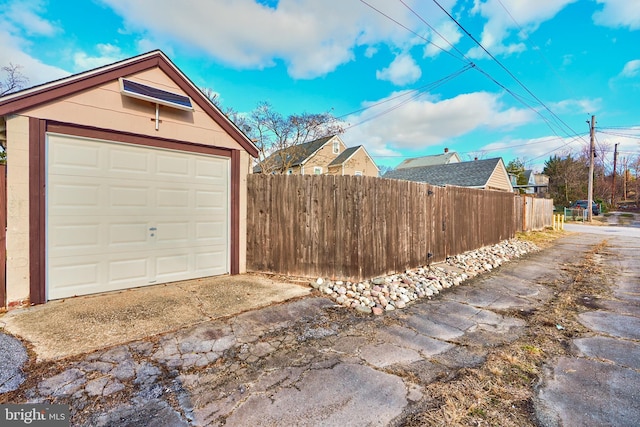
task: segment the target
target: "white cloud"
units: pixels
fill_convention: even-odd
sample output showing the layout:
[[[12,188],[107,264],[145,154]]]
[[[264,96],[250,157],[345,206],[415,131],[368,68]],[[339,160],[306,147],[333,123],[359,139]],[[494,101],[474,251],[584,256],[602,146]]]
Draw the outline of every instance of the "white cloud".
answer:
[[[432,57],[437,55],[443,51],[448,51],[460,41],[463,35],[456,24],[451,21],[444,22],[436,29],[438,33],[432,32],[431,38],[432,44],[428,44],[425,48],[425,57]]]
[[[633,60],[626,63],[620,75],[622,77],[630,78],[638,76],[640,72],[640,60]]]
[[[397,86],[402,86],[416,82],[421,77],[422,73],[420,68],[413,59],[410,54],[405,53],[397,56],[388,67],[382,70],[376,71],[376,79],[389,81]]]
[[[6,10],[4,14],[4,18],[19,27],[29,35],[53,36],[60,30],[53,24],[37,15],[43,11],[42,2],[35,0],[33,1],[15,1],[10,3],[6,6]]]
[[[636,90],[640,88],[640,83],[637,78],[640,74],[640,60],[631,60],[626,63],[623,68],[621,72],[617,75],[609,80],[609,87],[613,90],[622,90],[626,87]]]
[[[596,0],[598,4],[604,5],[602,9],[594,13],[593,18],[595,24],[610,27],[627,27],[631,30],[636,30],[640,29],[640,2],[633,0]]]
[[[170,40],[183,47],[203,51],[229,65],[241,68],[268,68],[281,61],[286,65],[290,75],[295,78],[305,79],[326,75],[341,65],[353,60],[355,46],[374,47],[384,43],[405,52],[413,45],[426,43],[400,26],[360,2],[354,1],[332,0],[321,2],[314,0],[280,0],[275,7],[268,7],[251,0],[204,2],[196,0],[177,1],[173,0],[101,0],[124,18],[127,31],[138,31],[143,38],[161,41]],[[369,0],[373,6],[410,28],[425,28],[416,16],[400,3],[383,0]],[[406,2],[424,17],[425,10],[431,10],[435,6],[416,0]],[[440,14],[438,19],[442,22],[448,18]],[[366,52],[373,55],[374,48]]]
[[[589,114],[600,110],[602,102],[602,99],[569,99],[558,102],[549,104],[550,109],[557,114],[569,114],[582,113]]]
[[[531,110],[505,109],[498,95],[485,92],[479,92],[459,95],[451,99],[439,100],[425,95],[421,98],[409,100],[412,92],[406,91],[392,94],[388,97],[368,104],[381,104],[345,120],[353,126],[344,134],[344,140],[349,144],[364,144],[373,155],[381,155],[386,152],[397,152],[403,150],[419,150],[438,145],[479,129],[510,129],[532,122],[536,117]],[[400,107],[395,108],[402,100],[403,93],[408,101]],[[395,100],[390,102],[380,103],[391,98]]]
[[[90,56],[84,52],[78,52],[74,54],[74,66],[77,71],[84,71],[113,63],[125,58],[127,56],[122,53],[119,47],[109,44],[98,44],[96,48],[98,55],[96,56]]]
[[[33,86],[61,78],[69,75],[68,71],[45,64],[40,60],[35,58],[29,54],[30,43],[25,37],[30,36],[53,36],[61,32],[54,24],[38,16],[44,9],[42,3],[36,0],[32,0],[11,2],[0,7],[0,20],[1,24],[0,33],[0,66],[11,64],[21,67],[20,72],[28,79],[27,86]]]
[[[541,23],[551,19],[566,6],[578,0],[488,0],[484,2],[476,0],[472,11],[479,14],[487,19],[479,42],[493,54],[511,54],[521,52],[527,48],[522,42],[505,42],[514,32],[520,39],[524,39],[532,32],[536,30]],[[468,52],[468,56],[475,58],[484,56],[484,52],[478,48],[473,48]]]
[[[0,30],[0,46],[4,46],[0,51],[0,64],[5,65],[10,63],[21,66],[21,71],[28,79],[28,86],[33,86],[68,76],[68,72],[62,69],[45,64],[39,60],[34,58],[25,52],[24,47],[25,41],[11,34],[6,31]]]

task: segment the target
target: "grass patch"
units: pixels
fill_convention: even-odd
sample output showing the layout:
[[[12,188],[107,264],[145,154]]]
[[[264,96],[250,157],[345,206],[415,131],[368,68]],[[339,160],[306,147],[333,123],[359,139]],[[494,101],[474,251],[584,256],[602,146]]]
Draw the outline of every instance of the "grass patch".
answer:
[[[619,214],[620,217],[629,218],[633,218],[634,216],[634,214],[632,213],[623,213]]]
[[[516,233],[516,238],[522,240],[531,242],[537,246],[542,249],[550,246],[559,238],[567,235],[570,233],[562,230],[554,230],[549,228],[540,231],[524,232]]]

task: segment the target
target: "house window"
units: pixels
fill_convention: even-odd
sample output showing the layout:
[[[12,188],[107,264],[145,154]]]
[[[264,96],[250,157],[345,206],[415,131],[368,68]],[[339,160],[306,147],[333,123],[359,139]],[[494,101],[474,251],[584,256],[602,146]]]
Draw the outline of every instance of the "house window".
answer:
[[[339,141],[334,141],[333,144],[333,153],[335,154],[339,154],[340,152],[340,148]]]
[[[362,171],[355,171],[354,174],[356,176],[361,176],[363,175]]]
[[[324,172],[323,171],[322,167],[318,166],[315,166],[314,169],[314,174],[319,175],[320,175]]]

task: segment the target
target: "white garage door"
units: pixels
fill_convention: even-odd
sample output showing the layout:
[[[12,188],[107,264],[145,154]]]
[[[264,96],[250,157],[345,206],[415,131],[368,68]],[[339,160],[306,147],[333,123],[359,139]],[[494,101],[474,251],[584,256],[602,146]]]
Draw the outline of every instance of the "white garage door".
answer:
[[[52,134],[47,134],[47,299],[53,299],[229,273],[229,159],[211,156]]]

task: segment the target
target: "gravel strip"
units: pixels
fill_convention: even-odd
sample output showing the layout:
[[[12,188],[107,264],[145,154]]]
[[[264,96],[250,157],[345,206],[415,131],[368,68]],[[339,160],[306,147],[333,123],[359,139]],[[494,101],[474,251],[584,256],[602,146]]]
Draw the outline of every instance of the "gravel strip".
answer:
[[[450,287],[459,285],[468,279],[482,273],[490,271],[511,260],[539,250],[535,244],[517,239],[509,239],[496,244],[450,257],[445,261],[436,265],[421,267],[401,273],[359,282],[330,281],[321,277],[309,284],[342,306],[355,309],[361,312],[380,315],[384,312],[403,308],[414,300],[431,297]]]

